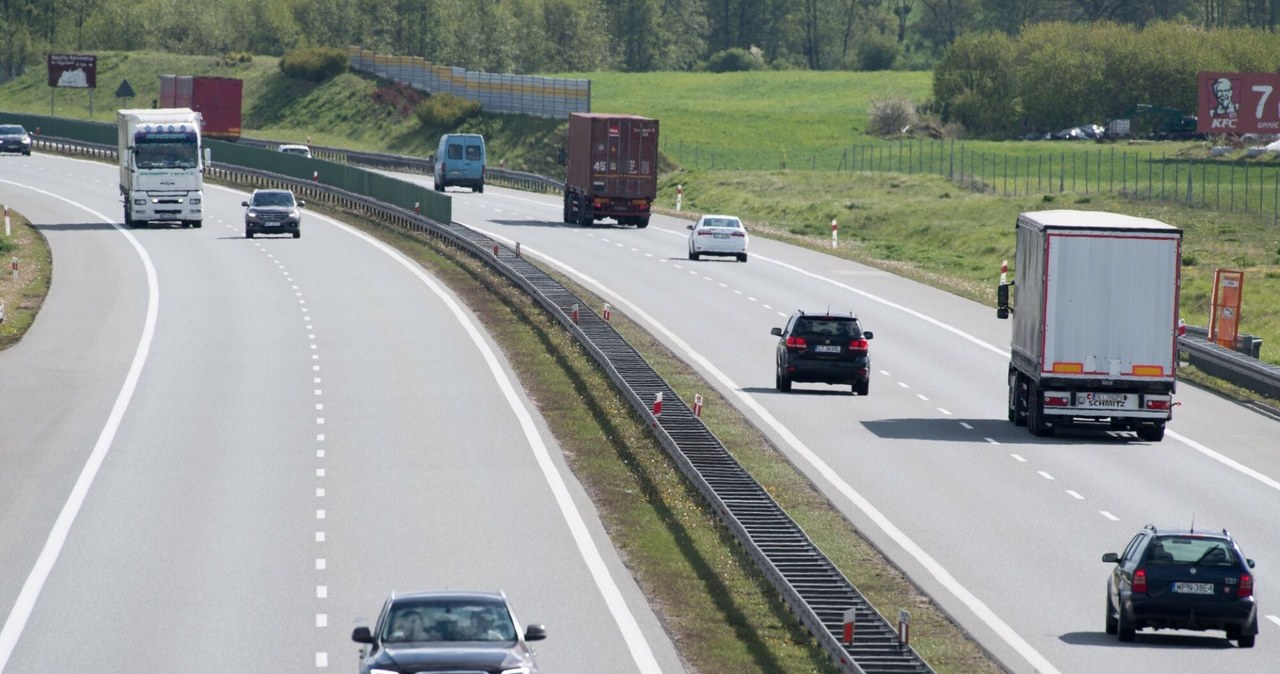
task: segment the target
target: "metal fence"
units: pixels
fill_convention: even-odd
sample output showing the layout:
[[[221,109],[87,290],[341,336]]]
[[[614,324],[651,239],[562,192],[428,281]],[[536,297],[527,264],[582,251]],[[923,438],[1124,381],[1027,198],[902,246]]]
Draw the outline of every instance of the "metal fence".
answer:
[[[428,93],[449,93],[468,100],[479,102],[484,110],[490,112],[523,114],[551,118],[565,118],[572,112],[590,112],[591,80],[478,72],[456,67],[437,65],[416,56],[394,56],[380,55],[357,46],[347,48],[352,69],[371,73],[388,80],[399,82]]]
[[[1065,141],[1054,143],[1061,149],[1046,149],[1045,143],[969,143],[952,140],[908,139],[854,144],[841,149],[788,151],[780,150],[712,151],[697,144],[664,142],[663,152],[687,168],[736,169],[787,169],[941,175],[968,189],[1011,197],[1050,194],[1111,195],[1126,198],[1174,202],[1192,207],[1261,214],[1280,224],[1280,153],[1254,148],[1244,149],[1214,148],[1209,157],[1190,157],[1166,148],[1157,150],[1147,146]]]

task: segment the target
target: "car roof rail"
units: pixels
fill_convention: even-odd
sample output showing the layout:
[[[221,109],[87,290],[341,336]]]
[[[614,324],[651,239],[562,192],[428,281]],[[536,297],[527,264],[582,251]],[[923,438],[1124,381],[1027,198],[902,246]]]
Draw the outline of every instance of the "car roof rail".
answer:
[[[1148,524],[1144,526],[1145,531],[1146,530],[1152,531],[1153,533],[1158,531],[1157,527],[1153,524]]]

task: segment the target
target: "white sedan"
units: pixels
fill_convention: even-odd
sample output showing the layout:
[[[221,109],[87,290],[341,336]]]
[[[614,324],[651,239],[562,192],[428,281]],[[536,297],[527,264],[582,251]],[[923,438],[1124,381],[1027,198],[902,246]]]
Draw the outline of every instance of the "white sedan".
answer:
[[[736,257],[739,262],[746,262],[748,255],[748,234],[740,219],[729,215],[704,215],[694,224],[687,227],[691,230],[689,238],[688,256],[690,260],[698,261],[701,255],[728,256]]]

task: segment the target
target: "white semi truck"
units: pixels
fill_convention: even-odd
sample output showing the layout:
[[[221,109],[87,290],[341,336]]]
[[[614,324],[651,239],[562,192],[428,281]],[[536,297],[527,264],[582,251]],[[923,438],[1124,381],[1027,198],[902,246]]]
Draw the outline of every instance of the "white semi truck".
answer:
[[[997,294],[997,317],[1014,317],[1009,371],[1008,419],[1039,436],[1051,435],[1056,428],[1086,422],[1106,422],[1111,430],[1133,430],[1143,441],[1160,441],[1172,414],[1178,358],[1179,298],[1182,231],[1160,221],[1104,212],[1055,210],[1021,213],[1016,222],[1015,281],[1010,285],[1002,278]],[[1010,286],[1016,289],[1016,306],[1010,304]]]
[[[166,109],[127,109],[118,111],[118,143],[120,174],[120,189],[124,203],[124,221],[127,226],[134,227],[154,221],[176,221],[187,227],[201,227],[203,218],[203,172],[210,155],[203,149],[200,114],[186,108]]]

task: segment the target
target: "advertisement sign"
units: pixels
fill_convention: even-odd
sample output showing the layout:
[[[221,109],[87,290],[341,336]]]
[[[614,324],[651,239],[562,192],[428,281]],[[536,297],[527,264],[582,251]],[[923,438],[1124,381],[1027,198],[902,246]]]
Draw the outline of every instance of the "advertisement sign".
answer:
[[[1208,134],[1241,133],[1254,133],[1273,134],[1280,133],[1280,73],[1240,73],[1200,72],[1198,76],[1198,114],[1197,131]]]
[[[96,89],[96,55],[62,54],[47,54],[48,84],[51,87],[80,88]]]

